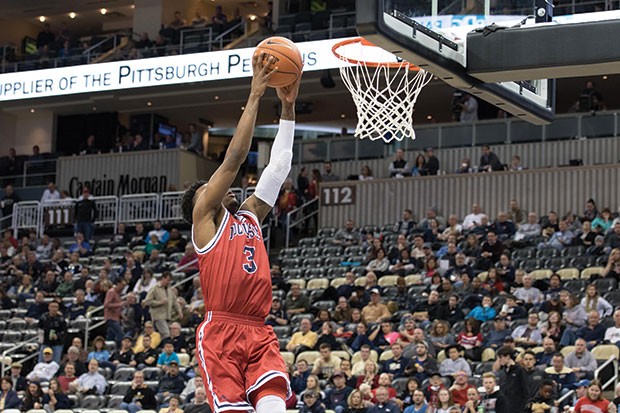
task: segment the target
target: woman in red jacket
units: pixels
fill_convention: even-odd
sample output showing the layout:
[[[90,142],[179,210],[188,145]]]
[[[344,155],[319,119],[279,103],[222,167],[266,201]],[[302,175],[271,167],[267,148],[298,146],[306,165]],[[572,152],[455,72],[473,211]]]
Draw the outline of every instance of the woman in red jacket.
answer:
[[[609,413],[609,408],[610,402],[602,396],[602,390],[600,382],[597,380],[593,380],[588,387],[586,395],[577,401],[574,407],[574,413],[588,413],[592,412]]]

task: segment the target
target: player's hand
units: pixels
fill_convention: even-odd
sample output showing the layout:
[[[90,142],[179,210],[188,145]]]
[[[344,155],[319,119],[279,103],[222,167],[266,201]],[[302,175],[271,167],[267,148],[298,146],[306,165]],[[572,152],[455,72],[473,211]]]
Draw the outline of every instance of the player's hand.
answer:
[[[275,61],[274,57],[265,53],[254,54],[252,59],[253,71],[253,78],[251,88],[251,93],[261,96],[263,95],[266,89],[268,80],[277,70],[277,66],[272,68],[272,66]]]
[[[300,77],[294,82],[288,86],[282,87],[276,89],[278,98],[284,103],[291,103],[291,104],[295,102],[298,94],[299,88],[301,81],[301,73]]]

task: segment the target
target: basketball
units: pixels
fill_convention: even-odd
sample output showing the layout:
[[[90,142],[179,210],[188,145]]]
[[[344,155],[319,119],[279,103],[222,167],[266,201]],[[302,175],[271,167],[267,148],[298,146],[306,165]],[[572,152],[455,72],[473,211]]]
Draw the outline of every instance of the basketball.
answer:
[[[278,67],[278,71],[272,75],[268,82],[268,86],[275,88],[288,86],[299,78],[302,72],[303,64],[302,55],[293,41],[283,37],[275,36],[266,39],[259,43],[255,50],[254,54],[266,53],[274,57],[277,60],[272,64]]]

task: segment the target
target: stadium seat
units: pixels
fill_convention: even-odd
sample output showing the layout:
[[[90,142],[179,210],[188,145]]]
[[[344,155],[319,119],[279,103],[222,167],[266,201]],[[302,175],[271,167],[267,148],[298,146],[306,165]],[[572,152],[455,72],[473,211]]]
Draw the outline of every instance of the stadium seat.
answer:
[[[308,267],[321,267],[323,264],[323,258],[321,257],[317,257],[313,258],[304,258],[302,262],[302,266],[307,268]]]
[[[343,248],[339,246],[329,246],[331,247],[327,247],[323,248],[322,252],[322,256],[325,257],[338,257],[342,255],[343,255]]]
[[[340,265],[342,261],[342,257],[340,256],[325,256],[324,259],[324,265],[327,266],[331,267],[335,267]]]
[[[397,394],[403,394],[406,390],[407,383],[410,379],[407,377],[402,377],[400,378],[394,379],[391,384],[392,387],[396,390]]]
[[[366,278],[367,277],[364,276],[356,278],[355,283],[356,286],[366,286]]]
[[[593,257],[585,256],[574,257],[570,262],[570,265],[579,269],[583,272],[583,270],[593,265]],[[582,273],[582,277],[583,279],[583,275]]]
[[[281,259],[281,264],[282,268],[297,268],[301,267],[303,261],[299,258],[287,258],[282,260]]]
[[[296,359],[297,361],[301,360],[305,360],[308,364],[314,364],[315,360],[316,360],[320,357],[320,353],[317,351],[305,351],[298,354],[298,355]]]
[[[345,248],[343,256],[361,255],[364,255],[366,251],[364,247],[362,246],[350,246]]]
[[[287,365],[293,365],[295,362],[295,357],[294,353],[286,351],[281,351],[280,353],[284,361]]]
[[[140,410],[136,413],[157,413],[157,411],[153,410]]]
[[[322,249],[319,247],[306,247],[302,249],[301,253],[301,257],[304,258],[320,257]]]
[[[609,359],[609,358],[613,356],[617,359],[620,357],[620,349],[615,345],[598,345],[591,350],[592,354],[597,360],[601,360],[605,361]]]
[[[413,285],[417,285],[421,283],[422,281],[422,274],[410,274],[405,277],[405,282],[408,287]]]
[[[342,360],[350,360],[351,356],[347,351],[341,350],[335,350],[337,351],[332,351],[332,355],[333,355],[340,358]]]
[[[82,400],[80,405],[84,410],[82,412],[85,410],[97,410],[105,406],[105,397],[96,395],[86,395]],[[131,387],[131,383],[129,383],[129,387]]]
[[[495,352],[494,350],[490,348],[486,348],[482,353],[481,357],[481,361],[484,362],[488,361],[495,360]]]
[[[273,327],[274,332],[278,338],[287,338],[291,336],[291,330],[290,326],[286,325],[280,325],[276,326],[273,326]]]
[[[129,413],[128,411],[124,410],[116,409],[112,409],[114,410],[108,410],[107,413]],[[60,411],[56,410],[55,413],[57,413]],[[68,412],[72,412],[72,413],[74,412],[70,411]],[[122,397],[121,400],[122,402]]]
[[[383,351],[379,359],[379,361],[384,361],[388,360],[393,357],[393,354],[391,350],[386,350],[384,351]]]
[[[594,281],[594,282],[600,295],[604,295],[605,294],[616,289],[618,285],[616,280],[612,278],[599,278]]]
[[[113,379],[113,380],[118,381],[131,381],[136,370],[132,367],[120,367],[114,372]]]
[[[321,301],[317,301],[312,305],[317,308],[321,310],[325,310],[329,311],[333,309],[336,305],[335,301],[331,300],[319,300]]]
[[[590,267],[582,269],[580,278],[584,279],[588,279],[593,275],[602,275],[604,271],[604,267]],[[575,267],[579,268],[578,266]]]
[[[572,293],[575,294],[579,294],[583,292],[588,284],[589,284],[589,280],[587,279],[575,279],[573,280],[567,280],[564,285],[564,288],[568,290]]]
[[[303,289],[304,289],[306,285],[306,280],[302,279],[291,279],[287,281],[291,284],[298,284],[302,290]]]
[[[438,364],[439,364],[445,360],[446,356],[446,354],[444,350],[441,350],[437,355],[436,359]]]
[[[303,238],[299,240],[298,245],[301,248],[308,248],[317,247],[318,245],[319,240],[317,238],[311,237],[313,238]]]
[[[130,389],[132,384],[131,381],[118,381],[112,385],[110,392],[111,394],[124,395],[126,394],[129,389]]]
[[[337,228],[329,227],[323,227],[325,228],[321,228],[317,233],[317,237],[321,238],[330,237],[330,238],[334,236],[337,230],[335,229]]]
[[[582,246],[570,246],[561,251],[563,252],[560,254],[564,257],[574,257],[583,255],[585,252],[585,248]]]
[[[378,279],[378,285],[382,287],[395,286],[397,281],[400,277],[401,276],[395,275],[385,275]]]
[[[302,314],[297,314],[290,318],[291,325],[297,326],[300,323],[302,319],[307,319],[311,321],[311,322],[314,321],[314,315],[310,313],[306,313]]]
[[[5,409],[4,408],[3,413],[20,413],[22,412],[18,409]],[[41,410],[45,413],[48,413],[44,411],[46,410]],[[70,413],[74,413],[70,410],[69,411]]]
[[[298,248],[294,247],[292,248],[283,248],[280,252],[279,258],[281,259],[286,258],[297,258],[299,255],[300,251]]]
[[[301,269],[286,269],[283,271],[283,275],[286,280],[295,279],[300,279],[304,277],[305,270]]]
[[[324,289],[328,287],[329,287],[329,280],[326,278],[317,278],[315,279],[311,279],[307,282],[306,289],[309,290]]]
[[[611,305],[615,307],[619,307],[620,305],[620,290],[614,290],[604,295],[604,298],[608,301],[609,301]]]
[[[540,268],[541,266],[541,260],[536,258],[531,258],[521,262],[520,266],[525,272],[529,273],[534,271]]]
[[[351,364],[353,365],[359,361],[361,361],[361,355],[359,351],[354,353],[351,359]],[[376,363],[377,363],[378,359],[378,355],[377,351],[373,350],[371,350],[370,360],[371,360]]]
[[[565,258],[559,257],[552,257],[554,258],[549,258],[544,261],[544,267],[556,272],[560,269],[564,267],[565,263]]]
[[[113,394],[109,396],[109,397],[106,405],[108,409],[119,409],[120,405],[123,401],[124,395],[117,395]]]
[[[554,272],[549,269],[539,269],[529,273],[530,277],[531,275],[534,280],[546,280],[550,278],[553,273]]]
[[[575,350],[575,346],[565,346],[560,350],[561,354],[565,357],[569,354]]]
[[[327,269],[327,277],[330,279],[345,277],[346,274],[349,270],[345,267],[340,267],[340,263],[338,266],[333,266],[333,265]],[[330,260],[334,259],[336,258],[330,258]]]
[[[559,270],[558,269],[557,273],[560,277],[562,280],[566,280],[575,279],[579,278],[580,274],[579,270],[575,268],[564,268]]]
[[[339,277],[331,280],[330,285],[332,287],[337,288],[346,283],[346,278],[344,277]]]
[[[313,267],[309,268],[304,269],[304,277],[306,280],[310,280],[324,277],[325,273],[325,268],[323,267]]]
[[[190,363],[190,355],[186,353],[178,353],[179,360],[181,368],[182,367],[189,367]]]
[[[547,247],[549,248],[541,248],[537,250],[536,255],[537,258],[548,258],[555,257],[558,255],[558,251],[554,248]]]
[[[483,283],[486,282],[488,275],[488,271],[482,271],[484,272],[480,272],[477,276]]]

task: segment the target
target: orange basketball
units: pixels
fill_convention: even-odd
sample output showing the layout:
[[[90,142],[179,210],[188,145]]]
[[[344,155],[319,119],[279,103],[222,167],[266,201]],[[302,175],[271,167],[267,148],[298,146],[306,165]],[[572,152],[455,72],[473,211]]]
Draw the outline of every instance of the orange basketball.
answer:
[[[266,53],[272,56],[276,59],[274,65],[278,67],[277,72],[273,74],[269,80],[268,86],[276,88],[287,86],[294,82],[301,76],[303,65],[302,55],[294,42],[284,37],[274,36],[264,40],[256,46],[255,54]]]

